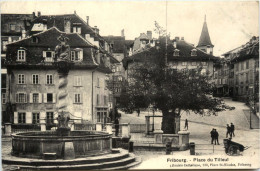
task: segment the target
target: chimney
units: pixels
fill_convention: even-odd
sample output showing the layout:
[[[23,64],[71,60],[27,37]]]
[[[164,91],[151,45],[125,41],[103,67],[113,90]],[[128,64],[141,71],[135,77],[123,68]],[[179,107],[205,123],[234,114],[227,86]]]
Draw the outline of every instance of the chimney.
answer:
[[[93,27],[95,34],[99,34],[99,30],[96,25],[95,27],[94,25],[94,29]]]
[[[35,12],[32,13],[34,19],[36,17],[35,14]]]
[[[41,12],[39,11],[38,10],[38,15],[36,16],[40,17],[41,16]]]
[[[121,32],[121,37],[125,37],[124,33],[124,29],[122,29]]]
[[[22,30],[22,39],[26,38],[26,31],[24,30]]]
[[[152,40],[152,31],[147,31],[147,37],[150,39],[148,40]]]
[[[179,41],[179,37],[175,37],[175,40],[178,41]]]
[[[184,37],[181,37],[181,40],[184,41]]]
[[[76,14],[76,10],[74,10],[74,14]]]
[[[88,26],[89,24],[89,16],[86,16],[86,20]]]

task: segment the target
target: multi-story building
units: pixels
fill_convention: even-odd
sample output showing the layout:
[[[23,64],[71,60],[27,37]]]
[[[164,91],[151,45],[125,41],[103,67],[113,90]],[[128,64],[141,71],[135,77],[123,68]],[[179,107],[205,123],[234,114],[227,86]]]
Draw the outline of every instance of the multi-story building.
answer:
[[[10,101],[13,105],[13,120],[14,124],[39,124],[41,120],[46,120],[48,125],[46,125],[51,127],[57,115],[57,110],[58,74],[54,64],[54,51],[59,42],[57,38],[62,34],[69,38],[68,44],[70,47],[70,57],[74,64],[68,75],[68,109],[71,114],[72,119],[80,119],[94,122],[105,122],[108,115],[108,91],[105,82],[106,74],[112,72],[109,68],[109,60],[104,56],[98,55],[98,48],[88,41],[84,39],[77,33],[67,33],[59,31],[55,26],[42,32],[33,35],[27,38],[11,43],[7,45],[7,62],[8,76],[10,80]]]
[[[234,63],[234,96],[235,96],[239,99],[245,101],[250,95],[255,94],[258,98],[259,90],[259,41],[259,37],[258,37],[253,36],[249,42],[245,44],[236,56],[231,62]]]
[[[258,94],[258,80],[259,67],[258,63],[259,59],[259,37],[252,37],[248,43],[223,54],[224,58],[222,58],[220,62],[215,65],[215,71],[214,75],[215,81],[217,88],[216,95],[221,96],[229,96],[235,99],[243,101],[247,101],[249,97],[253,94]]]
[[[9,104],[7,102],[8,97],[7,72],[5,63],[6,59],[6,44],[19,40],[26,37],[28,35],[28,31],[30,27],[31,23],[31,22],[35,17],[35,13],[31,13],[33,14],[1,14],[1,102],[2,102],[1,106],[2,122],[10,122],[10,118],[8,112],[7,114],[6,108]]]
[[[219,59],[213,55],[213,46],[210,39],[206,22],[205,20],[203,27],[200,38],[197,48],[192,44],[185,41],[183,36],[181,39],[179,37],[175,37],[175,39],[171,41],[168,41],[167,52],[167,63],[170,68],[179,70],[184,69],[193,69],[198,67],[202,67],[201,73],[206,73],[213,76],[213,64]],[[163,41],[159,39],[159,40],[155,41],[153,46],[147,45],[137,51],[134,50],[133,55],[126,58],[125,63],[125,67],[129,69],[130,67],[135,65],[134,62],[140,62],[143,56],[148,56],[155,52],[156,52],[158,42],[160,47],[160,44],[165,43],[165,37]],[[144,34],[139,35],[143,40]],[[135,43],[134,48],[135,50]]]
[[[236,48],[223,54],[224,58],[220,58],[214,65],[214,80],[216,87],[216,89],[214,93],[215,96],[226,96],[233,97],[234,87],[234,63],[230,62],[238,55],[236,55],[241,49],[241,47],[237,47],[239,48]]]
[[[112,72],[114,72],[110,75],[110,79],[108,81],[110,87],[112,91],[110,91],[110,97],[109,99],[111,107],[113,107],[113,99],[114,101],[114,105],[118,104],[120,100],[120,97],[123,84],[125,77],[125,70],[123,66],[122,60],[125,58],[126,54],[125,38],[124,34],[124,30],[122,30],[121,35],[122,36],[104,36],[104,38],[107,42],[109,45],[111,49],[111,52],[115,58],[120,62],[118,63],[114,63],[116,64],[112,66]]]

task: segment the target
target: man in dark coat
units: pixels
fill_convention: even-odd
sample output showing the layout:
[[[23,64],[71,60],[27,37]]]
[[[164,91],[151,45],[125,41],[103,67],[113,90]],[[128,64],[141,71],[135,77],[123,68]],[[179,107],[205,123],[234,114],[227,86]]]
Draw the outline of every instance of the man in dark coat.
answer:
[[[119,120],[117,116],[114,123],[115,125],[115,136],[118,136],[119,130]]]
[[[235,131],[235,127],[233,123],[232,122],[230,128],[231,126],[230,130],[231,128],[231,134],[230,132],[232,138],[233,135],[235,138],[234,129]]]
[[[185,125],[184,130],[186,127],[188,131],[188,120],[186,118],[185,123]]]
[[[218,139],[219,135],[216,129],[214,129],[214,141],[216,146],[216,142],[219,146],[220,145]]]
[[[138,116],[139,118],[140,113],[140,109],[139,108],[137,110]]]
[[[211,143],[212,145],[215,137],[214,136],[214,129],[215,131],[214,127],[210,133],[211,135]]]
[[[232,137],[231,130],[231,126],[230,128],[229,124],[227,124],[227,128],[226,137],[227,139],[229,135],[230,137],[231,139]]]

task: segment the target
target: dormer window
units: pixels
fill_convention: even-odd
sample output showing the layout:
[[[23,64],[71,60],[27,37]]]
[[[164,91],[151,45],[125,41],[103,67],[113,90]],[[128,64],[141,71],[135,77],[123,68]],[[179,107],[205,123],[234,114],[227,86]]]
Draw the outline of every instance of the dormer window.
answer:
[[[17,55],[17,61],[25,61],[26,59],[26,54],[25,50],[18,50]]]
[[[81,34],[81,26],[73,26],[73,33],[76,33]]]
[[[32,37],[32,43],[38,43],[39,42],[39,38],[37,37]]]
[[[197,56],[197,50],[196,49],[192,49],[191,52],[191,56]]]
[[[43,57],[44,57],[46,62],[53,62],[54,55],[54,51],[43,51]]]
[[[73,62],[78,61],[82,61],[83,57],[83,50],[81,49],[76,49],[72,51],[71,52],[71,61],[75,61]]]
[[[173,56],[179,56],[179,51],[180,50],[176,49],[175,48]]]

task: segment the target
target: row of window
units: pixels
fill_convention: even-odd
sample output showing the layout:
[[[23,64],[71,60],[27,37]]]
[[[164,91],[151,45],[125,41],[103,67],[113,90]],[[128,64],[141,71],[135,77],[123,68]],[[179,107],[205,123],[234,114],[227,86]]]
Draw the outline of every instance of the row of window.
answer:
[[[74,76],[74,86],[82,86],[82,76]],[[54,79],[52,74],[47,74],[46,77],[46,81],[45,83],[49,85],[55,84],[54,83]],[[32,74],[32,84],[40,84],[39,74]],[[18,84],[25,84],[25,75],[23,74],[18,74]]]
[[[236,71],[239,71],[240,68],[241,71],[245,69],[249,69],[249,60],[246,61],[243,61],[239,63],[235,64],[235,67]]]
[[[71,61],[75,61],[74,62],[78,61],[82,61],[83,59],[83,50],[81,49],[77,49],[77,51],[75,50],[76,51],[71,51]],[[53,51],[43,51],[43,57],[44,57],[46,62],[53,62],[53,59],[55,55],[55,52]],[[18,49],[17,56],[17,61],[23,62],[26,61],[26,51],[21,49],[19,51]]]
[[[32,112],[32,124],[39,124],[40,122],[40,113],[36,112],[34,112],[33,114]],[[50,124],[54,123],[54,113],[52,112],[46,112],[46,123]],[[26,113],[24,112],[19,112],[18,115],[18,123],[23,124],[21,123],[26,123],[26,118],[27,120]],[[31,117],[27,117],[30,118],[31,118]]]
[[[192,49],[191,52],[191,56],[197,56],[197,50],[196,49]],[[179,49],[175,49],[173,55],[174,56],[179,56],[180,49],[179,51]]]
[[[32,78],[31,81],[32,79],[32,84],[39,84],[39,75],[37,74],[32,74]],[[47,74],[46,77],[46,84],[51,84],[55,83],[53,81],[53,75],[51,74]],[[23,74],[18,74],[18,84],[25,84],[25,75]]]
[[[200,65],[207,66],[208,64],[208,62],[198,62],[194,61],[190,63],[192,64],[190,65],[195,66]],[[184,61],[180,64],[183,66],[186,66],[190,64],[186,61]],[[172,62],[171,64],[175,66],[176,65],[178,65],[178,62]]]
[[[43,93],[45,94],[37,93],[30,93],[29,96],[29,103],[42,103],[42,99],[43,101],[43,103],[56,103],[56,94],[54,93]],[[27,103],[27,94],[22,92],[16,94],[16,103]],[[83,101],[82,96],[83,95],[79,93],[75,93],[74,96],[74,103],[82,103]],[[3,103],[6,102],[6,98],[5,94],[2,94],[2,101]],[[43,100],[42,98],[43,96]],[[3,99],[4,97],[4,101]]]

